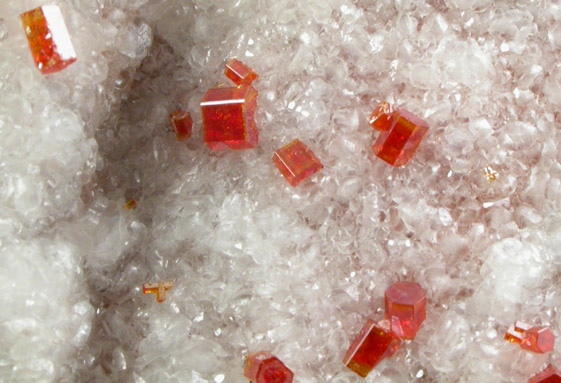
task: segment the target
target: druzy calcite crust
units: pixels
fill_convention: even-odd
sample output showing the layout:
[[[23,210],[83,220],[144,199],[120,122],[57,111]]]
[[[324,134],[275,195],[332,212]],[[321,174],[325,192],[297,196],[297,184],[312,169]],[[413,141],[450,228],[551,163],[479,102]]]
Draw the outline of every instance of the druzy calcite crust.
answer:
[[[65,68],[76,61],[76,54],[69,35],[66,25],[59,7],[55,5],[46,5],[21,14],[20,16],[28,41],[33,58],[38,69],[44,74],[50,74],[55,73]]]

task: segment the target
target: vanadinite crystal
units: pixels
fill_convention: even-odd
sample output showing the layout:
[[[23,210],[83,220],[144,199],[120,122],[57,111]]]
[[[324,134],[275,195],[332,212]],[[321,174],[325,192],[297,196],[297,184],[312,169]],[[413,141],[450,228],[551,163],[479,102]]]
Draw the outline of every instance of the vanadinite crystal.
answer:
[[[517,321],[514,325],[510,326],[505,336],[505,340],[506,340],[512,343],[518,343],[521,348],[537,353],[541,353],[541,354],[549,352],[553,350],[555,341],[555,336],[548,327],[544,326],[531,327],[531,326],[523,322]]]
[[[426,293],[418,283],[401,281],[394,284],[387,289],[385,293],[385,301],[386,319],[390,321],[391,330],[395,335],[401,338],[411,340],[415,338],[417,332],[426,318]]]
[[[168,281],[166,282],[148,283],[143,285],[143,294],[155,294],[156,296],[157,302],[161,303],[165,301],[167,291],[173,287],[173,281]]]
[[[360,376],[365,377],[373,370],[375,366],[385,358],[391,357],[397,349],[402,341],[392,333],[383,323],[377,324],[373,320],[369,320],[354,340],[346,354],[343,362],[345,366]]]
[[[391,109],[390,105],[381,104],[374,112],[369,121],[372,126],[381,132],[375,142],[372,149],[377,156],[391,165],[397,167],[406,165],[412,157],[428,130],[427,123],[414,115],[404,110],[397,110],[390,113]]]
[[[236,59],[231,59],[227,64],[224,72],[225,76],[231,80],[237,85],[251,85],[259,76],[250,68],[238,60]]]
[[[258,132],[255,124],[254,117],[257,105],[257,92],[253,87],[224,88],[217,88],[208,90],[201,103],[204,131],[204,139],[208,147],[212,150],[219,150],[228,148],[237,150],[255,148],[258,143]]]
[[[260,353],[251,354],[247,357],[245,366],[244,375],[254,383],[292,383],[293,379],[293,374],[279,359],[267,352],[258,352]]]
[[[297,139],[274,152],[273,161],[281,173],[292,186],[296,186],[304,180],[322,169],[323,165],[309,148]]]
[[[561,376],[557,370],[552,365],[548,365],[547,368],[530,379],[529,379],[528,383],[561,383]]]
[[[55,5],[46,5],[27,12],[20,15],[34,60],[37,67],[43,74],[51,74],[59,71],[76,61],[76,55],[65,23],[59,7]]]
[[[181,110],[178,110],[170,114],[169,119],[171,125],[179,141],[183,141],[189,139],[192,133],[192,128],[193,122],[190,114]]]

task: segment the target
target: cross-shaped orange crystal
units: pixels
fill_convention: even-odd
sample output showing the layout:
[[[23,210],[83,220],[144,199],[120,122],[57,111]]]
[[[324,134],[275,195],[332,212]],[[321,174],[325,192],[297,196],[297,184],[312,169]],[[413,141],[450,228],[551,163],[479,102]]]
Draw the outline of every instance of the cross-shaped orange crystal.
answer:
[[[156,298],[159,303],[162,303],[165,299],[167,290],[170,290],[173,286],[173,281],[168,281],[166,282],[148,283],[143,285],[143,294],[156,294]]]

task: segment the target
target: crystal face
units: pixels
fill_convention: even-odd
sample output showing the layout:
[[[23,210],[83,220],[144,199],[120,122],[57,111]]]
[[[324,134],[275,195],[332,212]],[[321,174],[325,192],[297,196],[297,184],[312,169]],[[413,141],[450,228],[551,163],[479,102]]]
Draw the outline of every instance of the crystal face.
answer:
[[[234,82],[237,86],[244,85],[251,85],[259,76],[250,68],[238,60],[236,59],[231,59],[227,64],[224,72],[225,76]]]
[[[293,372],[285,366],[279,359],[267,352],[258,352],[260,353],[251,354],[247,357],[244,375],[254,383],[292,383],[293,379]]]
[[[343,362],[345,366],[360,376],[365,377],[373,370],[376,365],[384,359],[392,356],[401,343],[401,340],[392,333],[389,328],[385,328],[382,324],[377,324],[369,319],[352,343],[347,352]]]
[[[548,365],[545,369],[528,380],[528,383],[561,383],[561,376],[559,373],[552,365]]]
[[[59,71],[76,61],[76,55],[65,23],[59,7],[55,5],[46,5],[21,14],[20,16],[28,41],[33,58],[38,69],[44,74],[51,74]]]
[[[273,158],[273,162],[288,182],[295,187],[307,178],[321,170],[323,166],[319,160],[309,148],[297,139],[290,143],[275,152]]]
[[[189,139],[192,134],[192,128],[193,122],[190,114],[181,110],[178,110],[170,114],[169,119],[171,125],[179,141],[183,141]]]
[[[513,325],[511,325],[505,335],[505,339],[511,343],[518,343],[521,348],[537,353],[543,354],[553,350],[555,341],[555,336],[548,327],[542,326],[533,327],[523,322],[518,321]]]
[[[148,283],[143,285],[143,294],[156,294],[157,302],[161,303],[165,301],[166,296],[166,292],[173,287],[173,281],[168,281],[166,282]]]
[[[393,166],[399,167],[407,164],[411,159],[428,130],[427,123],[414,115],[404,110],[396,110],[388,118],[389,122],[386,121],[385,113],[380,114],[379,118],[374,120],[375,124],[382,126],[381,132],[377,138],[372,148],[375,155]]]
[[[258,141],[258,132],[255,124],[254,117],[257,104],[257,91],[251,87],[240,87],[238,88],[217,88],[208,90],[200,104],[203,118],[204,136],[205,143],[212,150],[221,150],[230,148],[235,150],[256,148]]]
[[[393,108],[390,104],[386,102],[382,102],[373,112],[369,120],[370,125],[375,129],[381,132],[388,131],[391,126],[391,117],[393,112]]]
[[[395,335],[403,339],[411,340],[415,338],[417,332],[426,318],[426,293],[418,283],[401,281],[394,284],[387,289],[385,293],[385,301],[386,319],[390,321],[391,330]]]

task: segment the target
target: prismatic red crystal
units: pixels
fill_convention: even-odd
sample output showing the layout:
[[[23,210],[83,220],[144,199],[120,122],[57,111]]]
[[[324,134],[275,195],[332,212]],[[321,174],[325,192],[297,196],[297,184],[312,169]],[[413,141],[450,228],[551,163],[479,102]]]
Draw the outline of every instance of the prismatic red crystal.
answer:
[[[532,327],[524,322],[516,321],[515,324],[510,326],[505,336],[505,340],[506,340],[512,343],[518,343],[521,348],[537,353],[541,353],[541,354],[549,352],[553,350],[555,341],[555,336],[547,326],[540,326]]]
[[[251,354],[247,357],[245,366],[244,375],[254,383],[292,383],[293,379],[293,372],[285,366],[279,359],[267,352],[258,352],[260,353]]]
[[[178,110],[170,114],[169,119],[171,125],[179,141],[183,141],[191,138],[193,121],[191,115],[187,112],[180,110]]]
[[[59,71],[76,61],[76,55],[65,23],[59,7],[55,5],[46,5],[21,14],[20,16],[36,66],[44,74],[51,74]]]
[[[274,153],[273,162],[285,178],[292,186],[296,186],[304,180],[322,169],[323,165],[309,148],[297,139],[294,140]]]
[[[559,372],[552,365],[548,365],[544,370],[529,379],[528,383],[561,383],[561,376]]]
[[[360,376],[365,377],[373,370],[376,365],[384,359],[392,356],[395,352],[401,343],[401,340],[397,337],[388,329],[382,323],[378,324],[369,319],[352,343],[347,352],[343,362],[345,366]]]
[[[400,338],[411,340],[415,338],[417,332],[426,318],[426,293],[418,283],[401,281],[394,284],[387,289],[385,293],[385,301],[386,319],[390,321],[391,331]]]
[[[217,88],[208,90],[201,103],[205,142],[211,150],[220,150],[229,148],[237,150],[255,148],[258,143],[258,132],[255,124],[254,117],[257,105],[257,92],[253,87],[247,86],[248,87],[222,88]]]
[[[410,160],[417,149],[428,130],[427,123],[414,115],[404,110],[397,110],[389,114],[384,111],[391,111],[391,107],[381,104],[374,112],[370,120],[371,125],[381,132],[377,138],[372,148],[374,153],[380,158],[393,166],[397,167],[406,165]]]
[[[382,102],[378,107],[377,106],[370,117],[369,122],[373,128],[381,132],[389,130],[391,126],[391,116],[393,112],[393,108],[390,104],[386,102]]]
[[[237,86],[244,85],[251,85],[259,76],[250,68],[238,60],[236,59],[231,59],[227,64],[224,72],[225,76],[234,82]]]

